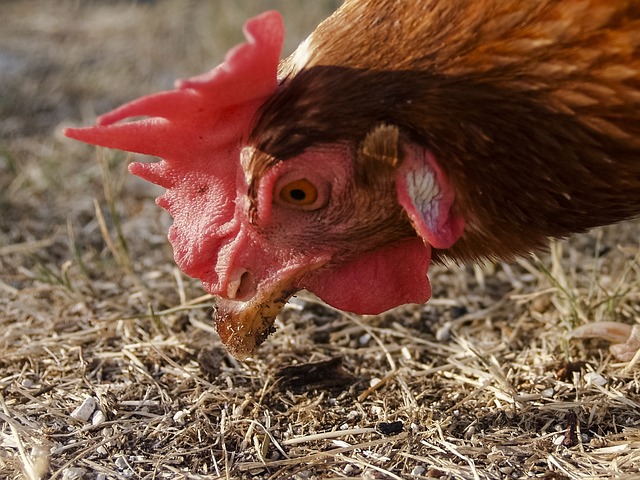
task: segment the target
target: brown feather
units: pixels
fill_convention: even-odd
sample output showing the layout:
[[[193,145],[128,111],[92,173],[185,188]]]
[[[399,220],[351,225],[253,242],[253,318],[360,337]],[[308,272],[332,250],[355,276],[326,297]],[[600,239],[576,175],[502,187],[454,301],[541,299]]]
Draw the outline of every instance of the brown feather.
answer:
[[[401,137],[426,146],[435,155],[456,193],[455,209],[467,220],[464,236],[443,255],[455,259],[506,258],[546,246],[548,237],[562,237],[600,225],[620,221],[640,214],[640,2],[600,0],[477,1],[426,1],[410,3],[390,0],[351,0],[317,28],[309,40],[306,51],[298,52],[281,64],[282,88],[263,106],[250,137],[267,160],[254,163],[254,179],[272,163],[288,159],[313,145],[339,142],[352,145],[355,152],[376,125],[397,126]]]

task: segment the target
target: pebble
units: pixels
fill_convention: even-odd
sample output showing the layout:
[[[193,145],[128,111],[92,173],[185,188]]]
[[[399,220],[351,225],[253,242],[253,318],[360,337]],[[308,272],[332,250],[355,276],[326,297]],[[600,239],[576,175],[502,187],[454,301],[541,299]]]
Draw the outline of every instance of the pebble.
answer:
[[[412,360],[413,358],[410,351],[409,350],[406,346],[403,346],[401,350],[402,357],[406,360]]]
[[[188,414],[188,412],[184,410],[180,410],[174,414],[173,419],[174,423],[181,426],[186,424],[186,418]]]
[[[95,397],[90,396],[84,399],[82,404],[75,409],[71,414],[73,418],[87,422],[96,409],[97,405],[97,401]]]
[[[351,464],[346,464],[343,469],[343,473],[346,475],[352,475],[355,471],[356,470],[354,466]]]
[[[449,321],[437,330],[435,336],[437,341],[440,342],[446,342],[450,340],[451,338],[451,331],[452,325]]]
[[[559,435],[555,437],[554,436],[553,443],[554,445],[558,446],[562,445],[565,439],[565,435]]]
[[[542,391],[541,394],[542,398],[553,398],[555,391],[553,387],[551,387]]]
[[[417,466],[413,468],[411,472],[411,476],[420,476],[424,474],[426,470],[424,467],[420,466]]]
[[[77,480],[82,479],[87,472],[85,468],[76,467],[74,468],[68,468],[63,470],[62,479],[65,480]]]
[[[104,413],[99,409],[92,414],[91,418],[91,422],[93,426],[95,426],[99,425],[105,421],[106,419]]]
[[[314,477],[313,476],[313,472],[309,470],[303,470],[298,472],[292,477],[296,480],[309,480]]]
[[[596,372],[589,372],[584,375],[585,382],[589,385],[603,386],[607,384],[607,381],[605,377],[604,377],[600,374]]]
[[[103,445],[101,445],[96,448],[96,452],[101,455],[105,455],[105,457],[108,453],[108,451],[107,448]]]
[[[126,460],[123,456],[119,455],[121,456],[117,456],[114,463],[118,469],[123,470],[128,469],[128,464]]]

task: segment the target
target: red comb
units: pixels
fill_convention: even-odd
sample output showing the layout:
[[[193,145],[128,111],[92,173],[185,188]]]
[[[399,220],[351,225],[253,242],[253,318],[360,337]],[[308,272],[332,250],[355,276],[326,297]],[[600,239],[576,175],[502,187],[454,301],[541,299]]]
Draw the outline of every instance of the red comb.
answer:
[[[270,11],[249,20],[243,28],[247,42],[237,46],[228,53],[223,63],[206,74],[176,82],[176,89],[142,97],[99,117],[96,126],[65,130],[66,136],[91,144],[161,157],[158,163],[134,163],[129,167],[132,173],[168,189],[156,202],[172,214],[174,223],[169,234],[177,262],[186,274],[208,281],[214,290],[217,278],[214,271],[219,250],[237,227],[233,219],[237,192],[236,178],[240,178],[240,153],[257,109],[277,87],[277,71],[284,35],[282,20],[278,12]],[[115,123],[139,115],[147,118],[127,123]]]
[[[190,145],[189,152],[193,151],[193,140],[201,135],[219,145],[227,145],[249,126],[236,124],[229,126],[225,120],[244,104],[261,99],[273,92],[277,84],[277,70],[283,39],[283,25],[279,12],[271,11],[249,20],[243,29],[248,42],[237,46],[228,53],[223,63],[206,74],[176,82],[176,89],[142,97],[99,117],[97,122],[98,126],[78,129],[67,129],[65,133],[68,137],[92,144],[163,157],[171,162],[174,154],[188,161],[190,156],[185,154],[184,145]],[[113,125],[119,121],[136,116],[155,117],[124,124]],[[221,124],[226,127],[220,131]]]

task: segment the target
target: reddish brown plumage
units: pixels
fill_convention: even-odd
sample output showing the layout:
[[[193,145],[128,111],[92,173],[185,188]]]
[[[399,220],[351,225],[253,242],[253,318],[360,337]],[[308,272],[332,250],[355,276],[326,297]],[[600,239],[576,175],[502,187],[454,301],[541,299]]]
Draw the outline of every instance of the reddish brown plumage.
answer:
[[[455,210],[467,220],[464,235],[443,255],[460,260],[509,257],[546,246],[548,237],[559,237],[638,215],[640,206],[640,2],[599,0],[507,1],[427,1],[410,3],[388,0],[350,0],[312,34],[306,49],[290,57],[280,68],[284,81],[281,90],[264,105],[252,134],[253,141],[275,161],[291,158],[313,145],[346,142],[355,147],[373,127],[381,123],[399,126],[400,135],[422,144],[432,151],[456,192]]]

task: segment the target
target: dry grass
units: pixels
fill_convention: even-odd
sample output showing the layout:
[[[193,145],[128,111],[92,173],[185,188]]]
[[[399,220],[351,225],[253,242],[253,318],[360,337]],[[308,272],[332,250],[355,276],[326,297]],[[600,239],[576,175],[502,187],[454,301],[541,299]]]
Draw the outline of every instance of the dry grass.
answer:
[[[174,78],[200,72],[218,62],[228,47],[240,40],[240,26],[247,17],[274,4],[285,13],[292,47],[330,8],[327,2],[300,2],[98,2],[62,0],[57,2],[5,1],[0,6],[0,160],[0,477],[5,478],[311,478],[637,478],[640,474],[640,385],[637,368],[613,360],[605,343],[568,341],[573,327],[598,320],[637,323],[640,318],[639,221],[608,228],[554,246],[550,254],[509,264],[431,270],[435,297],[428,305],[407,307],[376,317],[360,318],[337,312],[302,294],[287,307],[277,325],[278,330],[253,359],[240,363],[226,355],[212,329],[211,302],[197,283],[176,271],[164,236],[170,220],[151,200],[158,191],[126,174],[127,157],[113,152],[100,152],[64,139],[58,134],[63,123],[91,123],[95,114],[141,94],[168,87]],[[96,400],[85,416],[76,408]]]

